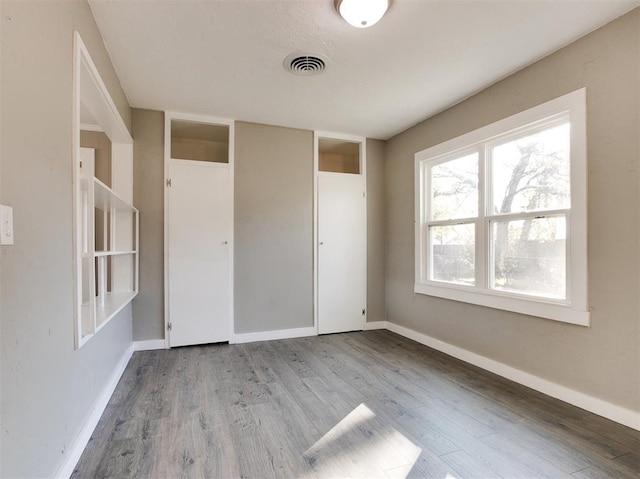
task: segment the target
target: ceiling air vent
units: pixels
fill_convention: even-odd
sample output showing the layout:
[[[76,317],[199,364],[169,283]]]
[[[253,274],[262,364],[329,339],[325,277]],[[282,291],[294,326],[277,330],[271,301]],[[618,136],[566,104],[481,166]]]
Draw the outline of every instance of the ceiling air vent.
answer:
[[[320,74],[326,69],[327,63],[326,57],[317,54],[301,53],[294,53],[285,58],[284,63],[284,67],[289,71],[297,75],[308,76]]]

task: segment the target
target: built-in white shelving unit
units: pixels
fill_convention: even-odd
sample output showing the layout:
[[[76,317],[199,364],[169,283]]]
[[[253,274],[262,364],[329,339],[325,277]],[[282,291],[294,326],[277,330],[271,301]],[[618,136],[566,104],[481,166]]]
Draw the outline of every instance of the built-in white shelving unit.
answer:
[[[105,85],[78,32],[74,32],[72,125],[73,129],[73,206],[74,298],[74,336],[76,349],[80,348],[117,315],[129,323],[133,321],[131,311],[123,311],[137,294],[139,281],[139,211],[132,206],[133,194],[133,139]],[[87,133],[97,133],[99,138],[96,145],[96,136]],[[81,144],[93,148],[83,148]]]
[[[82,345],[105,325],[136,296],[138,289],[138,241],[139,227],[138,210],[119,196],[109,187],[93,176],[95,152],[90,148],[81,148],[80,191],[78,206],[79,244],[81,248],[79,260],[82,264],[80,286],[78,328],[80,332],[78,346]]]

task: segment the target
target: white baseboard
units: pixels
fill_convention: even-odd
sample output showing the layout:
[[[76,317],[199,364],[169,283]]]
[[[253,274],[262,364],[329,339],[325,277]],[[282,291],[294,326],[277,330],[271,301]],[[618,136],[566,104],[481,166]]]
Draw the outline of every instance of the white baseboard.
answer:
[[[125,352],[116,366],[110,379],[98,397],[91,411],[78,435],[67,450],[69,453],[65,455],[64,460],[54,477],[67,479],[71,476],[103,413],[112,395],[134,352],[133,343]]]
[[[388,329],[388,322],[386,321],[369,321],[365,323],[364,330],[371,330]]]
[[[145,351],[162,349],[166,349],[166,344],[164,339],[156,339],[154,340],[135,341],[133,344],[134,351]]]
[[[449,355],[550,396],[637,430],[640,430],[640,413],[566,387],[472,352],[388,321],[386,329]]]
[[[317,331],[315,327],[305,327],[303,328],[299,328],[282,330],[266,331],[250,333],[233,334],[229,342],[231,344],[236,344],[252,342],[285,339],[313,336],[317,336]]]

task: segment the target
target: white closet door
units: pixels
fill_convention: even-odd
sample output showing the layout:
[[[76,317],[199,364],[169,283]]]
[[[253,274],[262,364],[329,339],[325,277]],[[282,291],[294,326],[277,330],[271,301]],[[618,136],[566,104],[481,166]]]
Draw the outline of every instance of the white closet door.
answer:
[[[230,317],[231,313],[230,294],[231,262],[229,241],[231,237],[232,219],[232,191],[230,165],[197,161],[171,160],[168,168],[171,185],[168,189],[168,304],[171,327],[169,334],[170,347],[228,341],[230,337]]]
[[[366,306],[366,215],[365,180],[364,175],[332,173],[319,173],[318,179],[318,332],[321,334],[360,330],[364,328],[365,316],[362,312]]]

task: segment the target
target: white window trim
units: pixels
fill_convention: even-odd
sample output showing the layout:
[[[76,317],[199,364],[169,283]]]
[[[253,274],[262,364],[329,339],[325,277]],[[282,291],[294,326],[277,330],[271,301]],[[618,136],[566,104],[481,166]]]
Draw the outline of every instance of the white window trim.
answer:
[[[588,305],[587,266],[587,167],[586,144],[586,89],[583,88],[530,109],[419,152],[415,153],[415,280],[414,291],[418,293],[585,326],[590,325],[590,314]],[[428,280],[426,274],[427,234],[425,226],[424,196],[427,192],[424,178],[425,164],[444,156],[478,147],[480,152],[480,165],[484,165],[484,148],[481,144],[486,144],[501,136],[540,121],[547,121],[552,116],[568,113],[571,125],[571,161],[570,170],[571,192],[571,208],[567,214],[569,225],[567,232],[567,300],[556,300],[494,290],[487,287],[489,269],[486,251],[487,246],[476,249],[477,258],[476,262],[477,276],[483,280],[476,286],[467,286]],[[479,243],[488,244],[489,236],[486,226],[481,225],[477,233],[484,239]],[[484,166],[479,167],[480,196],[484,196]]]

